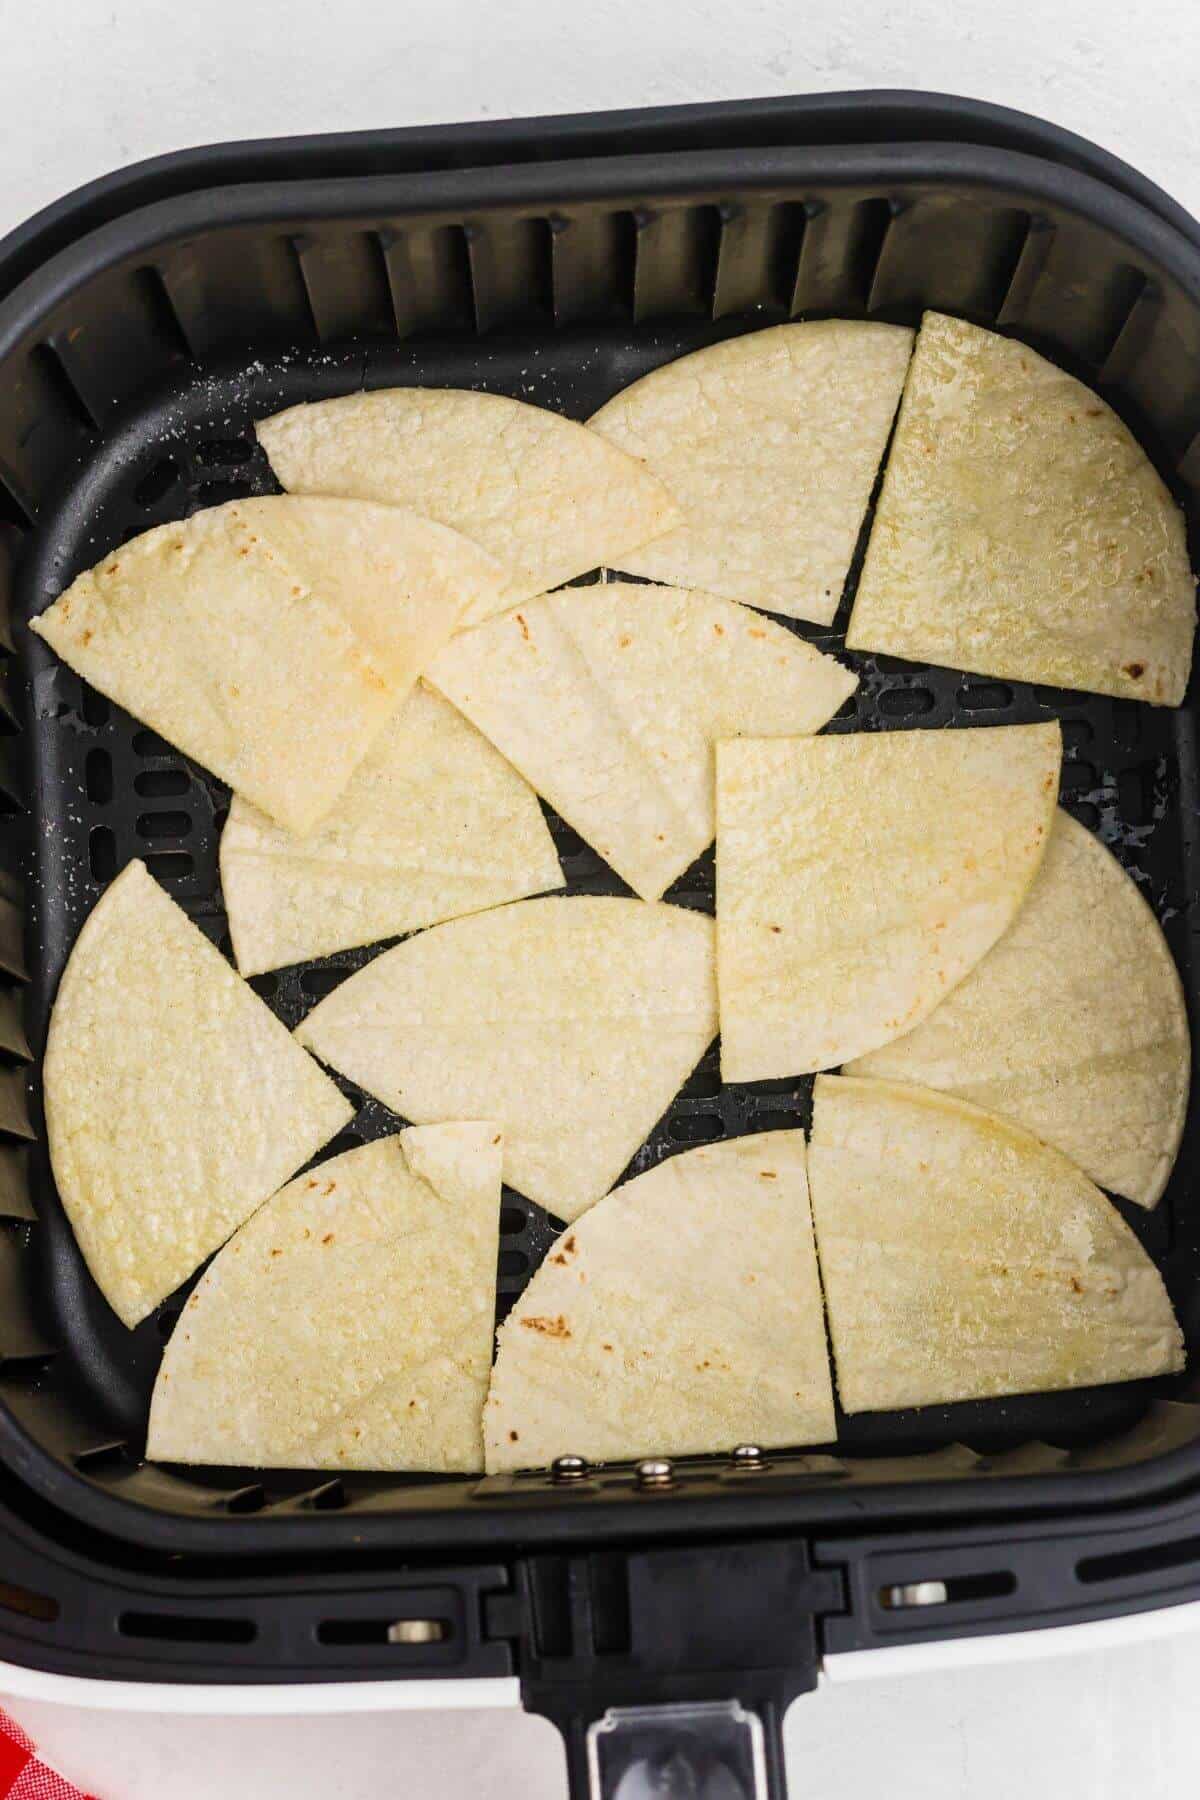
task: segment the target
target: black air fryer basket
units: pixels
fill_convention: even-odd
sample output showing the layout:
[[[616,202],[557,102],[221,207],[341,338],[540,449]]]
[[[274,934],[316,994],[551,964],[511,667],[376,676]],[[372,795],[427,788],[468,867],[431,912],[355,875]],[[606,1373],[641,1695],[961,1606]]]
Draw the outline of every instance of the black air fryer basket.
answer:
[[[1156,1213],[1122,1209],[1164,1273],[1189,1345],[1189,1371],[1178,1379],[846,1420],[830,1453],[755,1455],[472,1480],[161,1468],[141,1459],[148,1390],[183,1294],[128,1334],[90,1283],[56,1198],[45,1148],[37,1062],[57,981],[81,921],[111,877],[137,854],[207,933],[227,947],[216,860],[228,791],[60,666],[23,622],[128,536],[215,502],[276,487],[251,433],[254,419],[301,400],[404,383],[485,387],[585,417],[621,386],[681,352],[788,317],[857,316],[914,324],[930,305],[1018,335],[1096,387],[1128,421],[1200,525],[1200,228],[1142,177],[1078,139],[999,109],[923,95],[869,94],[224,147],[150,162],[79,192],[0,244],[0,573],[13,623],[0,700],[0,972],[0,1657],[48,1671],[161,1681],[284,1682],[519,1675],[526,1703],[563,1724],[576,1791],[611,1787],[629,1761],[676,1743],[692,1761],[715,1756],[748,1794],[756,1777],[782,1786],[777,1726],[786,1701],[814,1684],[822,1655],[1139,1611],[1200,1595],[1200,1132],[1194,1110],[1173,1180]],[[1064,804],[1109,844],[1156,907],[1195,1011],[1200,979],[1196,699],[1166,711],[857,654],[860,689],[831,729],[901,729],[1061,718]],[[633,1165],[727,1134],[808,1124],[808,1082],[722,1087],[710,1053]],[[512,1304],[555,1232],[538,1207],[505,1193],[497,1309]],[[290,1025],[366,956],[349,952],[253,983]],[[558,820],[551,821],[573,891],[623,891],[606,867]],[[361,1111],[332,1151],[396,1127],[383,1108],[352,1093]],[[670,898],[712,910],[711,857],[682,877]],[[834,628],[794,627],[840,655],[854,572]]]

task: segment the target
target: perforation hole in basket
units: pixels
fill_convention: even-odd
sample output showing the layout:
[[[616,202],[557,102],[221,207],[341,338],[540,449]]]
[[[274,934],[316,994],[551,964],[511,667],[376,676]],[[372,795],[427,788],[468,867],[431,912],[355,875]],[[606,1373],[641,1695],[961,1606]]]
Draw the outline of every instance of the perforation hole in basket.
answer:
[[[331,966],[305,969],[300,976],[300,986],[304,994],[314,999],[320,999],[334,991],[353,971],[347,967]]]
[[[675,1141],[681,1143],[702,1143],[715,1141],[724,1135],[725,1127],[720,1114],[685,1114],[671,1118],[668,1125],[669,1136]]]
[[[712,1099],[722,1092],[722,1083],[719,1071],[715,1066],[706,1066],[702,1063],[694,1072],[682,1089],[681,1098],[688,1099]]]
[[[975,682],[964,684],[958,691],[956,698],[957,704],[969,712],[1003,710],[1011,706],[1014,696],[1013,690],[1008,684],[997,682]]]
[[[167,457],[155,464],[142,479],[134,490],[133,501],[138,507],[149,509],[158,505],[178,484],[181,474],[180,467],[173,458]]]
[[[240,466],[249,461],[255,453],[255,447],[248,438],[236,437],[205,439],[196,446],[193,454],[196,464],[202,469],[223,469]]]
[[[103,728],[109,721],[111,710],[110,704],[106,697],[100,694],[85,683],[81,685],[81,714],[86,724],[95,729]]]
[[[192,784],[190,776],[182,768],[141,770],[135,775],[133,784],[135,792],[140,798],[159,799],[179,797],[189,792]]]
[[[1142,730],[1141,710],[1136,702],[1125,700],[1114,700],[1112,704],[1112,714],[1113,732],[1116,742],[1124,748],[1134,748],[1141,742]]]
[[[137,817],[135,829],[138,836],[148,842],[176,841],[190,835],[193,829],[193,820],[187,812],[181,811],[144,812]]]
[[[1129,824],[1139,827],[1150,823],[1154,816],[1156,792],[1156,769],[1154,765],[1141,765],[1121,771],[1118,777],[1118,799],[1121,816]]]
[[[173,746],[168,743],[151,730],[144,728],[140,728],[134,731],[132,740],[133,748],[140,757],[175,757],[177,753]]]
[[[106,826],[96,826],[90,831],[88,841],[88,853],[90,870],[94,880],[102,886],[112,880],[117,871],[117,854],[116,839],[112,830]]]
[[[1098,772],[1093,764],[1082,761],[1064,761],[1062,768],[1061,783],[1061,791],[1064,796],[1087,793],[1097,786]]]
[[[148,870],[160,880],[170,883],[177,882],[194,874],[195,864],[193,856],[187,852],[157,852],[146,854],[143,859]]]
[[[888,689],[879,695],[878,709],[884,716],[897,718],[918,716],[931,712],[935,704],[934,695],[929,689],[921,686]]]
[[[90,804],[104,806],[111,802],[114,789],[112,759],[108,751],[101,748],[93,748],[88,754],[85,763],[85,791]]]

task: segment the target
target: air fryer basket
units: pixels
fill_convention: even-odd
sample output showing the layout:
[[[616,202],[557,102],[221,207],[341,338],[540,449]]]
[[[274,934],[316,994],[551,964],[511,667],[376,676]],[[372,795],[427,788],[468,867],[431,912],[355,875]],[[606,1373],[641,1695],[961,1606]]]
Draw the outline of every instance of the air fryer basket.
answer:
[[[480,386],[584,416],[623,384],[684,350],[788,317],[865,316],[912,323],[931,305],[1016,333],[1092,383],[1130,420],[1179,497],[1200,519],[1200,249],[1142,203],[1077,170],[996,148],[940,143],[700,151],[413,174],[249,183],[176,195],[108,221],[40,266],[0,304],[0,504],[15,562],[15,618],[39,612],[75,573],[148,525],[275,484],[251,437],[252,420],[298,400],[398,382]],[[560,1484],[547,1473],[477,1480],[158,1469],[141,1461],[141,1434],[150,1382],[181,1295],[128,1335],[86,1276],[54,1191],[45,1150],[36,1064],[56,983],[80,922],[114,871],[139,854],[216,942],[225,939],[215,855],[228,792],[71,675],[18,623],[12,710],[24,724],[8,774],[26,882],[24,1027],[32,1053],[28,1120],[21,1115],[23,1042],[12,1001],[0,1007],[0,1039],[14,1068],[0,1083],[1,1120],[30,1145],[0,1163],[0,1452],[29,1488],[88,1526],[168,1551],[328,1553],[352,1545],[419,1549],[660,1537],[1083,1507],[1155,1495],[1200,1475],[1200,1406],[1191,1399],[1200,1341],[1195,1109],[1170,1190],[1154,1215],[1122,1208],[1164,1271],[1189,1344],[1190,1372],[1178,1380],[843,1421],[838,1446],[737,1469],[716,1458],[678,1464],[669,1490],[644,1490],[627,1467]],[[902,729],[1062,718],[1065,738],[1063,803],[1103,837],[1142,885],[1164,925],[1194,1008],[1199,973],[1195,904],[1200,888],[1194,700],[1171,712],[857,655],[861,689],[834,729]],[[807,1082],[721,1088],[711,1053],[633,1166],[723,1134],[806,1123]],[[512,1303],[554,1231],[536,1206],[505,1194],[498,1304]],[[369,951],[258,978],[255,985],[290,1023]],[[574,891],[623,891],[566,827],[552,823]],[[711,861],[702,859],[671,894],[685,904],[711,908]],[[0,963],[17,976],[16,903],[0,899]],[[395,1125],[368,1100],[350,1130],[356,1142]],[[840,655],[849,591],[833,630],[796,628]]]

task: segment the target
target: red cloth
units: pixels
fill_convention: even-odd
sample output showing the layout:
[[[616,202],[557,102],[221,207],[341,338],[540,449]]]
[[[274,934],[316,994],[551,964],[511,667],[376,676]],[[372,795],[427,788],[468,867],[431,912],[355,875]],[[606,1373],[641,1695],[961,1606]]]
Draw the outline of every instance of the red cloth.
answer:
[[[0,1800],[94,1800],[39,1759],[34,1744],[20,1726],[6,1714],[0,1711]]]

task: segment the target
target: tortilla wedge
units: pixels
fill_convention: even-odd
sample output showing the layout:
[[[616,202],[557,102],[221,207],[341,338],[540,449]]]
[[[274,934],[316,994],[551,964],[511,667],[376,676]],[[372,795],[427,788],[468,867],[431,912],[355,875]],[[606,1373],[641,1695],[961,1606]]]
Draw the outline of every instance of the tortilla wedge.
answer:
[[[421,1122],[471,1116],[493,1117],[504,1131],[504,1179],[563,1220],[573,1219],[610,1189],[716,1034],[712,920],[680,908],[620,898],[569,897],[528,900],[431,928],[379,956],[321,1001],[297,1029],[300,1042],[401,1116]]]
[[[395,509],[331,500],[276,496],[231,502],[137,537],[82,576],[31,626],[73,669],[286,828],[303,836],[331,809],[359,762],[420,673],[468,610],[498,593],[499,573],[472,543],[436,525]]]
[[[490,1123],[419,1127],[346,1152],[293,1181],[264,1205],[219,1254],[190,1297],[164,1355],[152,1402],[147,1453],[155,1460],[279,1467],[476,1472],[482,1468],[481,1418],[491,1365],[500,1195],[500,1135]]]
[[[350,1120],[354,1110],[263,1003],[136,860],[106,890],[82,928],[62,977],[49,1029],[44,1069],[45,1107],[51,1160],[58,1191],[92,1275],[119,1317],[131,1328],[169,1294],[303,1163]]]
[[[835,615],[902,387],[914,335],[909,329],[884,324],[835,320],[778,326],[737,337],[671,362],[626,388],[591,418],[591,428],[659,474],[684,514],[679,526],[612,561],[626,572],[708,592],[772,611],[829,625]]]
[[[1038,870],[1054,815],[1061,757],[1061,730],[1054,724],[721,743],[717,753],[717,925],[723,1076],[735,1082],[781,1077],[837,1066],[908,1032],[952,992],[1013,921]]]
[[[793,734],[819,730],[855,689],[855,675],[778,625],[728,601],[685,590],[612,582],[547,595],[451,640],[429,671],[429,678],[497,747],[569,824],[645,899],[657,899],[711,842],[714,835],[713,746],[717,738]]]
[[[299,840],[235,797],[220,844],[221,881],[238,968],[246,975],[373,942],[564,885],[550,834],[533,791],[483,736],[443,698],[419,682],[385,728],[351,778],[333,815]]]
[[[1087,1386],[1175,1371],[1184,1364],[1183,1340],[1160,1275],[1112,1204],[1071,1162],[1018,1127],[950,1096],[889,1082],[822,1076],[816,1083],[809,1172],[815,1226],[841,1403],[849,1413]]]
[[[1187,686],[1195,621],[1195,583],[1189,565],[1183,516],[1145,453],[1121,420],[1094,392],[1019,342],[937,313],[926,313],[917,342],[847,637],[847,645],[995,676],[1178,705]]]
[[[258,437],[283,487],[294,493],[338,495],[405,506],[454,528],[483,547],[507,570],[504,593],[493,602],[482,593],[463,623],[473,623],[615,559],[672,526],[678,514],[661,482],[634,459],[584,427],[553,412],[502,396],[468,391],[416,388],[373,391],[294,407],[256,425]]]
[[[556,1242],[502,1326],[484,1419],[487,1470],[492,1473],[546,1465],[562,1453],[595,1461],[726,1451],[749,1441],[763,1447],[824,1443],[835,1436],[833,1397],[806,1181],[804,1136],[797,1130],[739,1137],[674,1156],[612,1192]]]
[[[1179,1148],[1188,1105],[1190,1041],[1182,984],[1159,924],[1133,881],[1092,833],[1059,809],[1043,862],[1015,922],[960,985],[918,1028],[848,1065],[845,1072],[932,1086],[1012,1120],[1067,1155],[1099,1185],[1149,1208],[1162,1196]]]

